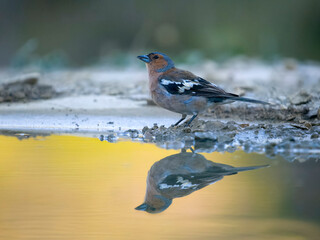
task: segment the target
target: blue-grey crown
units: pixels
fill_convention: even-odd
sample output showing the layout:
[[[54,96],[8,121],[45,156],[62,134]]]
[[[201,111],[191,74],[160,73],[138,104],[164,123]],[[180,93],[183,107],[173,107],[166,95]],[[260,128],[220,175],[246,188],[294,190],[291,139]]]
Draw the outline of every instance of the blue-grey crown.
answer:
[[[168,64],[163,68],[157,70],[157,72],[164,72],[174,67],[174,63],[170,58],[170,57],[163,53],[159,52],[154,52],[150,54],[157,54],[162,55],[167,62]]]

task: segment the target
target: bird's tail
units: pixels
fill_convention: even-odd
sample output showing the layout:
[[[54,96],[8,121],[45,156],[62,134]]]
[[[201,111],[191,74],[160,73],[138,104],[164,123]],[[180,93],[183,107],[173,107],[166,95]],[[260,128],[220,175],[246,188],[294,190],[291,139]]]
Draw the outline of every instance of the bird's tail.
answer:
[[[269,167],[269,165],[262,165],[260,166],[255,166],[241,167],[237,167],[232,169],[231,171],[238,172],[246,171],[250,170],[254,170],[262,168]]]
[[[228,99],[236,101],[239,101],[248,102],[260,104],[271,105],[270,103],[258,100],[248,98],[242,97],[238,97],[234,96],[236,97],[231,96],[233,97],[228,97]]]

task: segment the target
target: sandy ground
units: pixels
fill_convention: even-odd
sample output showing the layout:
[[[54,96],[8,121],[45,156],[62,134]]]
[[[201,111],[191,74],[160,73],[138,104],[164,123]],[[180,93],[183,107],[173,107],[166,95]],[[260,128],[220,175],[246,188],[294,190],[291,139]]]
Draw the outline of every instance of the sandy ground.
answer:
[[[266,106],[243,103],[235,103],[208,110],[189,128],[180,127],[174,128],[169,126],[179,119],[179,115],[159,108],[153,104],[148,95],[146,70],[142,68],[111,70],[97,67],[93,68],[47,72],[14,71],[0,70],[0,128],[4,134],[15,133],[55,133],[88,134],[112,142],[125,138],[154,143],[167,148],[177,148],[193,146],[200,151],[233,151],[240,147],[247,151],[266,153],[271,156],[284,153],[287,157],[292,150],[307,154],[309,158],[320,159],[320,65],[315,63],[299,63],[293,60],[285,60],[270,64],[255,60],[239,58],[222,64],[208,61],[196,66],[178,66],[190,70],[232,92],[272,103],[272,106]],[[288,160],[297,159],[298,153]]]

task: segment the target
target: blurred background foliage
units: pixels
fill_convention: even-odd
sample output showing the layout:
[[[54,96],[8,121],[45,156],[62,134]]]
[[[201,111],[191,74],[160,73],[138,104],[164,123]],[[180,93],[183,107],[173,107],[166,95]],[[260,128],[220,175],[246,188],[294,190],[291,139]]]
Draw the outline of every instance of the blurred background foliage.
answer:
[[[43,66],[52,64],[59,66],[80,66],[111,61],[115,63],[129,55],[145,53],[156,50],[164,52],[181,61],[191,55],[201,58],[224,59],[237,55],[243,55],[268,59],[273,59],[279,57],[290,57],[302,60],[320,60],[320,0],[314,0],[204,0],[200,1],[190,0],[166,0],[158,1],[136,0],[23,0],[0,0],[0,66],[24,66],[32,62],[40,61]]]

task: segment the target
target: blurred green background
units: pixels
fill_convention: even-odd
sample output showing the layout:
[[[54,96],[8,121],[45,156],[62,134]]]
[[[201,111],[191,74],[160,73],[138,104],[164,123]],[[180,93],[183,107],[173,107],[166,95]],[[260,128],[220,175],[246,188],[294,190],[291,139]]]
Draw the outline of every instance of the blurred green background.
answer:
[[[200,1],[182,0],[171,1],[167,0],[157,1],[128,0],[124,1],[112,0],[0,0],[0,66],[23,66],[38,59],[63,65],[72,66],[80,66],[97,63],[115,56],[146,53],[155,50],[164,52],[181,60],[189,54],[196,54],[203,58],[224,59],[237,55],[243,55],[271,59],[279,57],[291,57],[303,60],[320,60],[320,0],[226,0],[222,1],[204,0]]]

